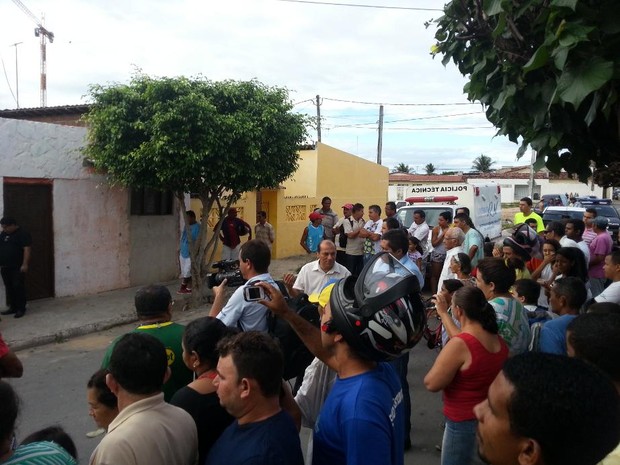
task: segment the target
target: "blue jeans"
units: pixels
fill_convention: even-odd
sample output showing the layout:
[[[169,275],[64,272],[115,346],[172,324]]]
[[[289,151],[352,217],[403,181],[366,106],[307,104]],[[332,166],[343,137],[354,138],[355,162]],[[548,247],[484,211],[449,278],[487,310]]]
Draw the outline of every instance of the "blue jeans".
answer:
[[[477,460],[476,443],[476,434],[477,420],[472,420],[455,422],[446,418],[446,421],[443,438],[441,456],[441,465],[470,465],[473,463],[481,463]]]

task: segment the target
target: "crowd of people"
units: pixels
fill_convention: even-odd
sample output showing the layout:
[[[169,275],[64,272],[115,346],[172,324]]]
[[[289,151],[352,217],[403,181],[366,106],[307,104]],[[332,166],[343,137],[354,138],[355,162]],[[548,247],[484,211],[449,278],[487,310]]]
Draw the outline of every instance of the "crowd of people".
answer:
[[[299,243],[304,251],[317,257],[295,273],[286,273],[280,281],[269,273],[274,232],[261,211],[254,230],[230,211],[222,235],[229,258],[236,258],[245,283],[227,297],[226,280],[213,288],[214,300],[208,313],[183,326],[173,321],[173,298],[165,285],[149,285],[137,291],[134,302],[140,326],[113,341],[85,386],[90,414],[105,435],[90,457],[90,465],[145,464],[369,464],[404,465],[405,452],[412,447],[411,419],[414,408],[407,379],[410,350],[425,336],[427,313],[435,311],[441,322],[441,349],[428,373],[413,373],[430,392],[442,392],[445,427],[440,449],[442,464],[615,465],[620,461],[620,251],[613,251],[604,220],[588,209],[583,219],[544,226],[528,198],[522,199],[514,233],[493,244],[481,235],[466,209],[439,214],[438,225],[427,225],[423,209],[414,211],[412,226],[404,228],[391,201],[382,206],[345,203],[341,219],[331,208],[331,198],[324,197],[320,208],[311,213]],[[59,427],[42,429],[19,441],[14,433],[20,400],[10,384],[0,380],[0,464],[77,464],[73,440]],[[270,330],[273,317],[286,321],[315,358],[295,382],[283,379],[285,356]],[[0,378],[20,377],[23,370],[20,360],[0,339]],[[293,302],[303,297],[316,306],[320,320],[318,327],[297,312]],[[195,240],[195,216],[189,210],[179,257],[187,256],[188,231]],[[301,426],[312,429],[307,450],[303,452],[299,433]],[[183,273],[182,293],[191,292],[191,273]],[[263,297],[251,300],[245,290],[259,287]],[[422,297],[424,288],[433,296],[427,302]],[[251,236],[245,243],[238,238],[245,233]]]

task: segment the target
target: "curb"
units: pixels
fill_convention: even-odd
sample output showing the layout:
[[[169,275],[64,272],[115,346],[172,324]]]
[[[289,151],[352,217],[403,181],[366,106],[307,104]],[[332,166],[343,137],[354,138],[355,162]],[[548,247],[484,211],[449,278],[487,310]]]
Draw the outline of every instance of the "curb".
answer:
[[[137,321],[136,315],[129,314],[103,321],[86,324],[81,326],[63,329],[51,334],[36,336],[28,340],[18,341],[7,341],[12,350],[16,352],[58,342],[64,342],[69,339],[109,329],[114,327],[119,326]]]

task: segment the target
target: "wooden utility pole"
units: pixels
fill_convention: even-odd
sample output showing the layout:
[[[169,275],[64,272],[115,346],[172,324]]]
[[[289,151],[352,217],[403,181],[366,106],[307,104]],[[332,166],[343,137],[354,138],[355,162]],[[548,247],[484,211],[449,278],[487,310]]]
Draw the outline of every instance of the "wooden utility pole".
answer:
[[[534,200],[535,183],[534,168],[534,163],[535,165],[537,159],[537,155],[536,151],[532,148],[531,161],[530,174],[529,185],[530,195],[530,199]]]
[[[318,142],[321,142],[321,124],[320,103],[320,97],[317,93],[316,98],[317,119],[317,130]]]
[[[382,163],[382,147],[383,125],[384,109],[383,105],[380,105],[379,114],[378,138],[377,155],[377,164],[381,165]]]

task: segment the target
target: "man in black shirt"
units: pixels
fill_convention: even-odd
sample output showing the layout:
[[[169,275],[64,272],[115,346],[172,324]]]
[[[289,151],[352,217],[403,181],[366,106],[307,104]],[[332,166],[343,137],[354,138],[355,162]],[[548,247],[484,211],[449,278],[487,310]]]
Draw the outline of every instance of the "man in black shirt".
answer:
[[[31,254],[31,244],[32,242],[30,234],[19,227],[14,219],[10,217],[3,217],[0,221],[1,232],[0,233],[0,272],[5,286],[6,298],[8,309],[0,313],[4,315],[14,314],[15,318],[20,318],[25,315],[26,305],[25,274],[28,270]]]

